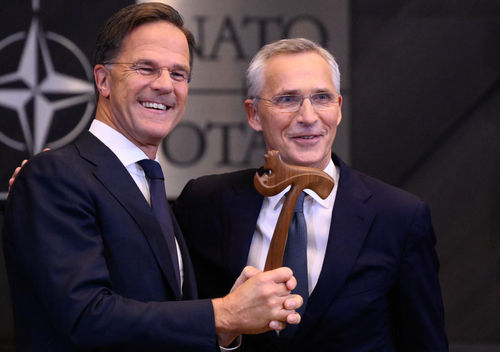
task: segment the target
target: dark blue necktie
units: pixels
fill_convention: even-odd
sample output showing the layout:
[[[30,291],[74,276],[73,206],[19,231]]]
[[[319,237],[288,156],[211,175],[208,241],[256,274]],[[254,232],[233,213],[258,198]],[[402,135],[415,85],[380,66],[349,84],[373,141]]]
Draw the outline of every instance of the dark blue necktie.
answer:
[[[138,161],[144,171],[146,176],[150,181],[150,191],[151,207],[161,227],[164,237],[166,240],[175,273],[178,286],[178,292],[181,292],[180,287],[180,272],[174,231],[170,208],[166,196],[163,173],[160,164],[154,160],[146,159]]]
[[[304,302],[300,309],[295,310],[302,315],[305,310],[306,305],[309,294],[308,287],[307,251],[307,227],[303,211],[303,205],[305,194],[303,191],[298,198],[294,210],[288,233],[283,261],[283,265],[291,268],[297,281],[297,286],[293,293],[302,296]],[[297,325],[288,325],[280,334],[280,336],[289,337],[295,332]]]

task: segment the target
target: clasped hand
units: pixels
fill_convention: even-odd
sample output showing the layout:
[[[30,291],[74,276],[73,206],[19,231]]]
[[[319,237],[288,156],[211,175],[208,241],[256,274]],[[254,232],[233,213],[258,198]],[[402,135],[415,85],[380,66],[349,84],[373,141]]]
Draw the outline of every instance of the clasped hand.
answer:
[[[221,345],[229,343],[240,334],[256,334],[272,330],[283,330],[287,324],[299,324],[301,317],[295,310],[303,304],[302,297],[291,293],[297,284],[292,272],[289,268],[284,267],[265,272],[250,266],[246,266],[228,294],[224,297],[213,300],[217,334]]]

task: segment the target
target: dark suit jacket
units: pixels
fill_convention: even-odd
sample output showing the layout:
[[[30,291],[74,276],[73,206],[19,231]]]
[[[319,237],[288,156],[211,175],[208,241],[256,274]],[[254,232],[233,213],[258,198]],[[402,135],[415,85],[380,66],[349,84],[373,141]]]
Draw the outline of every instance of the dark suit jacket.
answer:
[[[19,351],[69,351],[85,349],[149,351],[159,349],[163,351],[214,351],[216,346],[213,310],[210,300],[180,301],[197,298],[196,286],[191,262],[178,225],[176,234],[184,259],[184,297],[172,290],[171,282],[175,282],[166,243],[154,214],[126,169],[112,152],[88,131],[75,143],[58,150],[42,153],[34,158],[24,167],[16,180],[7,202],[4,224],[4,249],[13,303],[17,345]]]
[[[376,351],[446,351],[448,347],[444,327],[442,301],[438,279],[438,261],[435,251],[435,238],[427,206],[414,196],[352,170],[334,156],[334,163],[340,166],[340,178],[323,267],[317,284],[310,297],[300,325],[290,343],[280,340],[274,332],[243,338],[245,350],[264,351]],[[246,264],[252,237],[263,199],[253,188],[253,169],[233,173],[203,177],[189,182],[176,203],[175,211],[192,256],[201,297],[219,296],[228,292],[235,279]]]

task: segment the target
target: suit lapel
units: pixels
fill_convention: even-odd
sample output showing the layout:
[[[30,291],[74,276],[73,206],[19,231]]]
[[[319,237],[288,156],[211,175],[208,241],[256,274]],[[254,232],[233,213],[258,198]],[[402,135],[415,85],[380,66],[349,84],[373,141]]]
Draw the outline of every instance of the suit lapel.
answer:
[[[224,240],[228,245],[227,249],[229,266],[232,272],[234,277],[238,277],[242,269],[246,266],[250,247],[263,199],[263,196],[258,193],[253,186],[253,176],[256,170],[249,170],[231,189],[227,197],[224,198],[224,205],[226,223],[224,234]]]
[[[94,136],[87,131],[75,144],[80,152],[81,156],[95,165],[94,171],[94,175],[115,198],[134,220],[142,231],[147,240],[155,258],[177,299],[181,299],[180,291],[175,287],[178,287],[174,270],[172,266],[168,248],[160,227],[150,207],[139,189],[126,169],[116,156],[101,142]]]
[[[329,237],[323,265],[317,284],[311,295],[300,327],[297,331],[297,335],[303,335],[313,329],[343,286],[360,251],[375,216],[375,210],[365,203],[372,196],[355,173],[340,160],[335,163],[340,164],[340,179],[333,211]]]

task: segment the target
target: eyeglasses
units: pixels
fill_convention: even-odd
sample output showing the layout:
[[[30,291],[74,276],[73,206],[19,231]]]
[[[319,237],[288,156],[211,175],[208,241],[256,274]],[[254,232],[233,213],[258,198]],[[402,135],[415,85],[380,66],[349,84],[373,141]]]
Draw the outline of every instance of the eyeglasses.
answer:
[[[171,69],[164,67],[157,67],[157,66],[145,63],[133,63],[111,62],[105,62],[104,65],[112,65],[116,64],[125,65],[129,65],[131,70],[136,71],[139,75],[147,77],[154,77],[159,78],[164,70],[168,71],[171,79],[178,82],[189,82],[191,77],[189,73],[185,70],[181,69]]]
[[[315,110],[326,110],[334,106],[338,102],[337,95],[332,93],[326,92],[318,92],[320,93],[315,93],[308,96],[296,95],[292,94],[284,95],[280,95],[276,96],[271,99],[266,99],[258,96],[254,99],[267,101],[273,104],[273,106],[282,112],[297,112],[302,105],[305,99],[309,99],[312,105]]]

